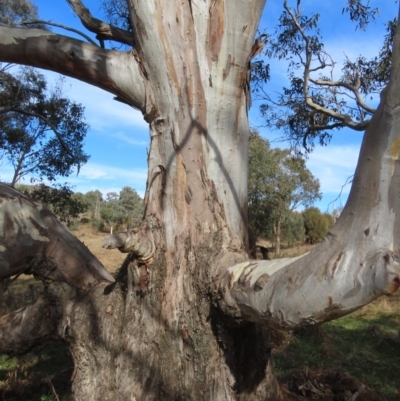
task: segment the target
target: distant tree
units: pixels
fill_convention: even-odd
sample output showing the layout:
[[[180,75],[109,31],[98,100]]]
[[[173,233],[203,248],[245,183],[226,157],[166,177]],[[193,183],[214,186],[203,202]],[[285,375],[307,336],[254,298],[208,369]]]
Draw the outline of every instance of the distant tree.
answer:
[[[329,230],[334,224],[334,220],[333,216],[327,213],[322,214],[318,208],[314,207],[310,207],[303,212],[304,226],[307,239],[310,243],[314,243],[320,241],[325,237]]]
[[[101,204],[100,215],[103,220],[109,225],[111,234],[113,233],[114,229],[117,224],[123,224],[126,215],[126,211],[122,203],[120,202],[118,194],[115,192],[110,192],[106,194],[106,201]]]
[[[319,182],[306,167],[304,159],[299,156],[293,155],[291,151],[287,149],[283,150],[278,148],[272,149],[268,141],[261,137],[258,132],[252,131],[250,135],[249,148],[249,167],[248,186],[249,220],[250,227],[258,235],[262,233],[269,235],[273,234],[275,241],[275,251],[279,255],[282,232],[282,226],[292,211],[299,207],[308,207],[321,197]]]
[[[84,109],[81,105],[71,101],[62,96],[62,82],[60,81],[53,90],[49,91],[45,77],[32,68],[25,67],[20,69],[17,75],[3,72],[0,76],[0,142],[3,152],[2,156],[13,166],[14,172],[11,182],[12,187],[23,177],[28,176],[55,181],[58,176],[68,177],[75,167],[78,171],[81,166],[86,163],[89,157],[83,150],[83,143],[88,127],[84,119]]]
[[[78,198],[74,197],[74,193],[71,187],[66,183],[62,184],[55,184],[52,188],[43,184],[30,186],[26,185],[22,185],[18,187],[20,191],[28,195],[35,200],[46,204],[51,211],[57,216],[60,221],[64,222],[68,225],[76,218],[87,210],[87,205]]]
[[[126,213],[125,218],[127,228],[131,228],[137,226],[141,221],[143,217],[144,208],[142,199],[135,190],[130,187],[126,186],[119,192],[119,200],[124,209]]]
[[[38,15],[37,6],[29,0],[0,0],[0,24],[3,25],[16,26],[20,26],[20,22],[27,20],[38,20]],[[36,26],[39,27],[43,30],[43,26]]]
[[[333,131],[347,127],[357,131],[365,131],[376,108],[365,100],[380,93],[389,81],[394,33],[397,23],[396,19],[387,22],[387,31],[378,55],[370,59],[360,54],[355,59],[345,58],[341,72],[334,70],[337,63],[323,44],[319,29],[319,14],[315,13],[309,16],[302,14],[299,1],[294,9],[288,5],[288,1],[284,0],[284,10],[279,20],[279,24],[274,34],[268,36],[265,54],[268,58],[275,58],[289,60],[288,71],[289,84],[277,96],[266,89],[265,85],[269,78],[269,68],[262,59],[254,63],[252,70],[253,91],[262,102],[260,109],[267,126],[273,129],[282,129],[285,136],[297,151],[310,151],[316,141],[324,145],[330,141]],[[377,15],[378,10],[362,4],[359,0],[351,2],[342,10],[350,13],[351,18],[357,17],[358,27],[364,29],[370,19]]]
[[[303,242],[305,238],[305,229],[303,217],[302,213],[295,211],[289,212],[289,214],[284,223],[282,227],[282,240],[290,247],[295,245],[299,242]]]
[[[95,191],[90,191],[85,194],[84,195],[85,202],[87,203],[88,207],[88,211],[90,215],[90,218],[95,220],[100,221],[100,211],[101,205],[103,201],[103,194],[98,190],[93,190]]]

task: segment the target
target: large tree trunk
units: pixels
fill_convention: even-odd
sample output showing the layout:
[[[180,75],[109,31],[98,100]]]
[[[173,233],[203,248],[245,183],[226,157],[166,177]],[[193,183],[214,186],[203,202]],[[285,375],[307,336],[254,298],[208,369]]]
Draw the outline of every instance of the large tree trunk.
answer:
[[[149,123],[151,138],[144,221],[139,229],[106,238],[103,246],[129,253],[113,284],[100,283],[99,278],[112,281],[90,255],[73,254],[77,260],[63,265],[64,252],[56,253],[54,238],[68,237],[58,226],[48,225],[48,217],[36,214],[37,205],[29,209],[29,201],[3,190],[1,198],[37,229],[28,232],[8,214],[8,223],[0,226],[4,233],[0,248],[5,276],[15,273],[15,266],[9,266],[7,258],[13,258],[12,248],[21,237],[21,246],[31,250],[31,260],[19,260],[22,270],[27,269],[46,282],[46,295],[31,308],[0,320],[0,328],[13,332],[19,353],[53,335],[67,341],[74,359],[73,391],[76,399],[88,401],[181,400],[279,400],[279,389],[271,365],[268,332],[275,328],[291,329],[340,316],[395,288],[400,271],[397,256],[392,250],[398,248],[398,231],[392,213],[400,212],[395,190],[398,180],[398,122],[395,93],[400,93],[394,81],[366,138],[348,207],[324,243],[309,256],[284,262],[247,262],[247,216],[248,69],[256,27],[264,1],[183,1],[129,0],[135,48],[127,53],[109,51],[40,30],[22,30],[0,27],[0,59],[34,65],[59,71],[94,84],[114,93],[118,98],[140,109]],[[46,305],[39,331],[31,317]],[[0,350],[10,352],[12,340],[5,336],[0,339]],[[86,11],[80,9],[81,17],[91,26]],[[116,36],[126,42],[126,33],[116,32]],[[68,0],[79,9],[80,0]],[[363,179],[363,168],[369,171]]]
[[[77,400],[242,400],[279,399],[278,388],[271,366],[265,325],[254,323],[237,323],[218,311],[213,283],[221,256],[233,264],[237,255],[244,259],[247,249],[247,231],[248,71],[254,37],[263,2],[229,4],[223,0],[200,2],[172,2],[166,6],[147,0],[133,4],[133,25],[138,27],[132,61],[139,66],[145,89],[145,106],[133,96],[118,92],[117,96],[142,109],[150,127],[151,141],[148,159],[148,179],[145,200],[145,217],[140,233],[154,243],[156,250],[151,265],[129,254],[114,284],[104,289],[104,284],[95,286],[84,292],[71,289],[67,296],[62,296],[63,314],[59,322],[58,335],[68,342],[76,366],[73,378],[73,392]],[[80,56],[81,52],[78,47],[69,52],[69,58]],[[66,61],[63,72],[72,75]],[[55,291],[54,286],[48,286],[48,293]],[[109,90],[109,81],[101,84]]]
[[[75,302],[69,320],[68,339],[77,369],[73,384],[75,398],[83,400],[241,400],[278,399],[278,389],[271,367],[265,326],[253,323],[239,324],[223,319],[213,302],[212,283],[219,254],[228,251],[246,254],[246,198],[248,127],[246,104],[246,70],[253,41],[255,24],[248,28],[234,17],[239,13],[247,13],[245,20],[257,19],[259,9],[245,10],[243,6],[227,7],[224,1],[215,1],[211,7],[204,2],[196,2],[191,10],[190,2],[175,2],[174,6],[153,8],[151,1],[137,3],[134,25],[146,27],[137,34],[138,53],[148,55],[143,61],[143,68],[149,80],[150,105],[145,116],[150,123],[151,141],[149,155],[149,172],[145,203],[145,221],[157,249],[152,263],[148,267],[128,257],[115,285],[106,296],[101,287],[87,293],[80,303]],[[233,48],[231,44],[239,30],[245,38]],[[208,17],[209,13],[213,13],[207,25],[200,20]]]

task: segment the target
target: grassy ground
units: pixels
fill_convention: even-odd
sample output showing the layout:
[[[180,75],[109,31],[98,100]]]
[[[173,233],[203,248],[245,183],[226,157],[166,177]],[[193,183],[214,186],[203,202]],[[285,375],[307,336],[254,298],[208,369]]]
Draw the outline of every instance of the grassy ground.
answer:
[[[383,297],[358,311],[348,316],[320,326],[301,330],[294,334],[290,343],[283,351],[273,353],[275,370],[291,399],[302,400],[339,401],[400,401],[400,379],[398,371],[400,364],[400,294],[389,297]],[[15,401],[71,401],[70,379],[73,371],[73,363],[65,344],[52,342],[43,347],[22,357],[9,359],[5,356],[0,356],[0,400]],[[17,280],[10,285],[6,281],[0,289],[0,304],[3,314],[22,306],[36,297],[42,288],[33,280],[27,277]],[[83,241],[110,271],[115,271],[126,256],[116,251],[107,251],[100,247],[101,240],[104,234],[94,232],[89,225],[85,225],[73,233]],[[280,257],[290,257],[309,251],[311,247],[303,246],[296,249],[283,250]]]
[[[304,393],[313,399],[319,399],[346,400],[344,390],[334,398],[319,398],[315,387],[308,385],[308,392],[298,388],[309,382],[310,371],[321,380],[322,375],[328,382],[332,390],[336,374],[339,382],[350,375],[354,378],[353,385],[360,388],[362,384],[374,392],[377,398],[366,396],[362,399],[389,401],[400,400],[400,379],[398,371],[400,364],[400,294],[381,298],[352,314],[318,327],[304,329],[295,333],[290,345],[282,352],[273,356],[276,372],[288,388],[290,380],[299,379],[295,386],[291,390],[299,394]],[[355,400],[362,400],[361,395]],[[368,389],[362,391],[366,394]]]

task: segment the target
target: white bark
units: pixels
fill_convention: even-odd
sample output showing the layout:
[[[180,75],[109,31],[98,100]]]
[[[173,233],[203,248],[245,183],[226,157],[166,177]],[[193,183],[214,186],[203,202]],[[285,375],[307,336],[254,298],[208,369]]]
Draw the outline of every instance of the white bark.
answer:
[[[230,268],[224,279],[223,292],[225,300],[231,308],[237,308],[237,313],[247,319],[266,323],[272,326],[289,329],[330,320],[347,314],[384,294],[391,294],[400,287],[400,230],[399,226],[400,204],[398,189],[400,174],[400,108],[399,103],[400,85],[398,74],[400,63],[400,30],[398,27],[395,39],[394,48],[392,76],[387,88],[382,92],[381,103],[365,134],[349,199],[339,219],[323,242],[301,258],[270,262],[242,263]]]
[[[78,79],[103,89],[114,94],[119,99],[144,112],[146,99],[145,92],[144,77],[137,60],[131,52],[121,52],[103,49],[79,40],[37,29],[25,29],[0,26],[0,61],[23,64],[50,70]]]

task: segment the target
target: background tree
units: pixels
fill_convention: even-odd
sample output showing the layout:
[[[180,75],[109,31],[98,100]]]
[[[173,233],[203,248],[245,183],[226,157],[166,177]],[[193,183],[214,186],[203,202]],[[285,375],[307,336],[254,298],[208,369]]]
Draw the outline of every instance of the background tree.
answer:
[[[73,191],[69,185],[67,183],[63,184],[55,184],[52,188],[43,184],[29,186],[27,185],[22,185],[18,186],[18,190],[35,200],[45,204],[57,217],[60,221],[66,223],[69,227],[74,220],[87,210],[87,206],[80,197],[76,197]]]
[[[80,167],[87,162],[89,157],[83,150],[83,143],[88,127],[84,119],[84,109],[81,105],[71,101],[62,96],[62,82],[59,82],[53,90],[49,91],[44,76],[31,68],[22,68],[17,75],[6,72],[0,73],[0,110],[4,110],[0,117],[0,143],[3,150],[3,155],[14,168],[14,174],[10,184],[13,186],[24,177],[27,176],[54,181],[57,176],[67,177],[72,173],[74,168],[79,171]]]
[[[106,221],[110,228],[110,233],[112,234],[115,226],[118,224],[122,224],[124,220],[125,216],[125,210],[121,204],[118,199],[118,194],[115,192],[111,192],[106,194],[106,201],[102,203],[100,211],[100,215],[102,219]]]
[[[106,194],[106,202],[102,203],[100,211],[101,218],[109,225],[111,234],[116,226],[119,225],[121,229],[128,229],[136,227],[141,222],[143,213],[143,201],[134,189],[126,186],[121,190],[119,194],[112,192]]]
[[[278,148],[272,149],[268,141],[262,138],[256,131],[252,131],[250,135],[249,150],[249,181],[248,188],[249,210],[249,221],[250,225],[257,235],[263,234],[268,237],[274,236],[276,254],[280,253],[282,226],[286,221],[292,211],[300,207],[308,207],[321,197],[319,182],[306,167],[305,160],[298,156],[293,155],[289,149],[283,150]]]
[[[282,241],[286,242],[289,247],[292,247],[299,243],[303,243],[305,238],[305,229],[303,215],[302,213],[296,211],[292,211],[288,216],[285,221],[282,227]]]
[[[360,54],[354,61],[346,56],[341,71],[337,71],[338,60],[334,60],[325,47],[318,27],[320,14],[314,13],[309,16],[302,14],[299,1],[294,8],[290,7],[290,2],[283,0],[284,10],[279,20],[279,24],[274,33],[268,36],[265,54],[268,58],[289,59],[288,69],[289,87],[283,87],[281,92],[276,96],[268,91],[269,69],[264,59],[257,60],[252,69],[254,94],[262,101],[260,108],[267,127],[284,131],[284,136],[298,152],[311,151],[316,141],[323,145],[328,144],[334,131],[347,127],[357,131],[365,131],[375,110],[372,100],[387,85],[390,74],[393,40],[397,19],[387,22],[387,32],[378,56],[368,59]],[[369,21],[367,17],[374,18],[378,10],[362,4],[360,1],[352,2],[342,10],[350,12],[351,16],[358,19],[358,26],[364,30]]]
[[[302,213],[304,222],[305,232],[307,239],[310,243],[314,243],[320,241],[328,234],[328,230],[333,226],[334,220],[333,216],[327,213],[322,214],[318,208],[312,207],[307,209]]]
[[[148,181],[144,202],[144,218],[139,229],[104,238],[103,246],[130,253],[115,278],[111,277],[76,239],[71,238],[46,210],[5,186],[0,186],[2,218],[11,222],[1,235],[1,276],[5,277],[27,270],[46,283],[44,295],[33,305],[0,320],[0,352],[21,353],[51,338],[60,338],[68,344],[75,363],[73,390],[76,400],[206,400],[231,401],[280,400],[281,396],[270,359],[269,332],[278,329],[287,331],[333,319],[351,312],[381,295],[394,292],[399,286],[399,257],[400,239],[396,224],[400,203],[397,193],[400,166],[398,162],[400,83],[396,78],[400,65],[400,30],[396,31],[390,82],[366,132],[348,203],[327,238],[302,257],[275,262],[247,260],[247,200],[249,63],[260,47],[260,40],[254,40],[264,1],[205,0],[200,2],[126,1],[133,31],[123,30],[94,18],[79,0],[68,0],[83,23],[103,40],[108,39],[133,47],[129,52],[110,50],[78,40],[44,31],[0,26],[0,60],[56,70],[107,90],[126,103],[140,110],[149,125],[150,135]]]
[[[143,217],[144,208],[142,199],[134,189],[126,185],[119,193],[119,201],[124,209],[125,210],[125,214],[124,224],[127,229],[137,227],[140,223]]]
[[[101,204],[103,201],[103,194],[98,190],[93,190],[95,191],[90,191],[84,194],[84,199],[88,206],[88,211],[90,215],[90,218],[95,220],[100,221],[100,214]]]
[[[0,24],[4,25],[19,26],[21,21],[30,20],[38,20],[38,13],[37,6],[29,0],[0,0]],[[43,29],[43,25],[37,25],[35,26]]]

